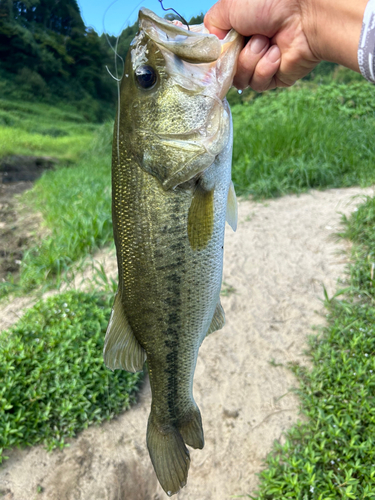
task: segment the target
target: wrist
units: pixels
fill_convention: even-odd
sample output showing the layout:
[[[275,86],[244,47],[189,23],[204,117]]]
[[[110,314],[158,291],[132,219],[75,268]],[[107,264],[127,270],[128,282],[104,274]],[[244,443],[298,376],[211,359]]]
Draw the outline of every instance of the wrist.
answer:
[[[333,62],[340,64],[356,71],[359,71],[357,53],[364,12],[367,4],[367,0],[301,0],[301,8],[303,27],[312,52],[318,60]]]

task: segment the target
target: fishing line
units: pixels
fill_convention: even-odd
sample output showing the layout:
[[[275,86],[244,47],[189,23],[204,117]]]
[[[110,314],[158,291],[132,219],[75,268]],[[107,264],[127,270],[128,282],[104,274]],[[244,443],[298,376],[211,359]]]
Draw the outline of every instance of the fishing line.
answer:
[[[120,37],[125,26],[128,24],[129,20],[134,13],[144,2],[144,0],[141,0],[133,9],[125,21],[122,25],[120,29],[119,34],[116,39],[116,44],[113,46],[106,32],[105,25],[105,19],[108,12],[119,0],[113,0],[107,8],[104,13],[102,22],[103,32],[106,38],[108,44],[114,53],[115,74],[114,76],[106,65],[106,68],[111,77],[116,81],[117,87],[117,97],[118,101],[117,118],[117,128],[116,132],[117,136],[117,159],[120,163],[119,140],[120,114],[120,87],[121,77],[119,77],[118,58],[121,62],[122,66],[122,70],[121,75],[124,71],[124,59],[119,55],[118,50],[118,46]]]
[[[120,104],[121,98],[120,85],[124,71],[125,65],[124,59],[119,55],[118,50],[119,40],[124,28],[128,25],[132,15],[134,14],[144,2],[144,0],[140,0],[138,4],[136,5],[120,28],[118,36],[117,35],[115,45],[113,46],[106,31],[105,23],[105,19],[108,12],[119,0],[113,0],[103,14],[102,27],[107,42],[114,54],[115,75],[113,75],[107,65],[106,68],[111,77],[115,80],[117,88],[117,96],[118,102],[117,117],[116,132],[117,136],[116,140],[117,150],[117,157],[118,165],[120,162],[119,141],[120,125]],[[113,419],[115,411],[112,405],[110,396],[113,380],[108,369],[106,374],[107,382],[107,399],[109,414],[113,414],[111,419]],[[123,460],[123,452],[120,452],[119,446],[115,446],[115,458],[118,464]],[[116,443],[118,439],[112,426],[109,426],[109,432],[112,438],[112,442]],[[119,71],[118,60],[120,60],[122,67],[121,78],[119,75]],[[120,495],[120,491],[118,491],[118,496]],[[116,476],[116,472],[114,469],[114,473]]]
[[[165,8],[163,5],[163,0],[158,0],[161,6],[164,11],[168,11],[170,10],[174,12],[183,22],[187,27],[190,32],[190,28],[188,23],[187,22],[175,9],[171,8]]]

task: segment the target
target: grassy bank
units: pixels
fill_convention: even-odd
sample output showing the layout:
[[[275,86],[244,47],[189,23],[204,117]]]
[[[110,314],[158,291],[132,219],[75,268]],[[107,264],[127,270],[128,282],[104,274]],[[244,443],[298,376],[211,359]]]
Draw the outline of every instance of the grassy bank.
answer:
[[[29,290],[42,283],[59,285],[62,279],[68,279],[72,264],[113,240],[112,227],[111,204],[110,169],[111,160],[110,156],[112,124],[102,125],[95,135],[95,139],[90,142],[86,152],[80,158],[79,165],[60,168],[54,172],[47,172],[24,198],[26,202],[42,212],[45,223],[51,234],[42,240],[38,246],[28,250],[24,256],[21,268],[20,285],[23,290]]]
[[[311,188],[323,188],[346,187],[354,185],[368,185],[375,182],[375,170],[373,166],[374,149],[373,132],[375,125],[375,105],[373,87],[365,81],[342,85],[323,85],[319,86],[307,85],[282,91],[269,92],[243,105],[233,106],[234,137],[233,179],[237,193],[241,195],[252,195],[256,197],[271,197],[293,192],[298,193]]]
[[[267,460],[267,467],[262,473],[259,494],[253,498],[260,500],[289,499],[308,500],[331,500],[342,498],[359,500],[375,498],[375,448],[374,444],[375,426],[375,293],[374,285],[375,249],[375,198],[369,198],[346,222],[343,236],[353,241],[352,262],[348,271],[349,286],[331,298],[325,297],[328,311],[328,325],[320,335],[312,337],[310,341],[310,354],[313,365],[311,370],[296,366],[292,367],[300,383],[298,392],[307,422],[294,427],[289,431],[284,445],[277,444]]]
[[[234,135],[233,177],[238,195],[251,195],[261,198],[301,192],[311,188],[344,187],[354,185],[368,185],[375,182],[375,170],[373,166],[373,142],[372,131],[375,126],[375,105],[372,86],[364,81],[344,85],[330,84],[318,86],[310,83],[287,90],[270,92],[244,103],[233,107]],[[54,109],[49,111],[39,104],[30,104],[24,108],[13,105],[7,112],[13,121],[0,129],[0,144],[6,143],[4,131],[14,139],[12,152],[41,151],[56,156],[76,158],[74,167],[46,173],[26,199],[30,205],[41,211],[51,234],[25,255],[21,270],[20,288],[24,291],[43,284],[56,286],[69,271],[72,263],[111,241],[110,176],[111,125],[100,126],[82,121],[82,117],[69,110]],[[17,132],[21,126],[28,135],[32,128],[39,131],[32,136],[39,138],[30,148]],[[15,289],[12,283],[2,285],[2,294]],[[38,113],[43,113],[46,121],[38,120]],[[46,147],[49,140],[52,145],[50,150]],[[71,149],[64,141],[74,144]]]
[[[78,112],[66,107],[49,107],[43,104],[30,103],[25,105],[14,102],[0,101],[0,157],[9,154],[17,155],[21,154],[51,156],[60,159],[60,165],[56,171],[48,171],[23,198],[23,202],[32,210],[41,212],[47,229],[36,246],[29,248],[23,256],[19,279],[16,284],[10,275],[8,281],[0,283],[0,297],[11,291],[24,293],[42,284],[48,286],[59,286],[61,279],[66,278],[72,264],[112,239],[111,205],[110,194],[110,159],[112,124],[96,124],[86,121]]]
[[[60,104],[60,106],[51,106],[41,103],[31,103],[20,101],[8,101],[0,98],[0,158],[9,155],[31,155],[52,156],[61,160],[77,161],[80,153],[84,151],[92,139],[95,132],[98,128],[98,124],[93,123],[82,114],[72,107]]]

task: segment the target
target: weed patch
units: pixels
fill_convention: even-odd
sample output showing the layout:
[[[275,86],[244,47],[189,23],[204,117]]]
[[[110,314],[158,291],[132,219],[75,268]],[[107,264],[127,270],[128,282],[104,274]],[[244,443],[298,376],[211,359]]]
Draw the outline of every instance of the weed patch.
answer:
[[[102,355],[105,333],[111,309],[98,295],[91,295],[80,292],[69,292],[41,301],[28,311],[11,330],[0,332],[0,464],[4,457],[4,450],[16,446],[29,446],[42,443],[50,449],[64,446],[66,439],[75,435],[92,423],[98,423],[111,418],[130,406],[143,374],[131,374],[124,371],[111,372],[104,367]]]
[[[350,287],[337,292],[333,298],[326,297],[328,325],[320,336],[310,338],[310,353],[313,363],[312,371],[296,365],[292,367],[300,383],[299,394],[302,404],[302,412],[307,418],[307,422],[298,424],[287,433],[285,445],[277,444],[267,460],[267,468],[260,474],[261,480],[258,496],[252,498],[259,500],[283,499],[292,498],[302,500],[333,500],[339,498],[358,499],[375,498],[375,449],[374,445],[375,421],[375,308],[372,265],[375,234],[375,198],[369,198],[346,222],[346,229],[343,235],[351,238],[354,244],[350,271]]]
[[[98,129],[99,125],[87,121],[83,116],[67,106],[55,107],[40,103],[22,103],[0,99],[0,157],[12,155],[31,155],[50,156],[71,161],[77,160],[80,154],[87,149],[92,139],[94,132]]]

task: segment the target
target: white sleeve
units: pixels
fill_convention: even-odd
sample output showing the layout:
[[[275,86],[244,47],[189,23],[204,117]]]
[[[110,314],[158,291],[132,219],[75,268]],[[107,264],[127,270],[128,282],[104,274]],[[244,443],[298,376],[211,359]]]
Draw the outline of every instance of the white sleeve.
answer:
[[[361,73],[366,79],[375,84],[375,0],[369,0],[365,9],[360,39],[358,49],[358,62]]]

